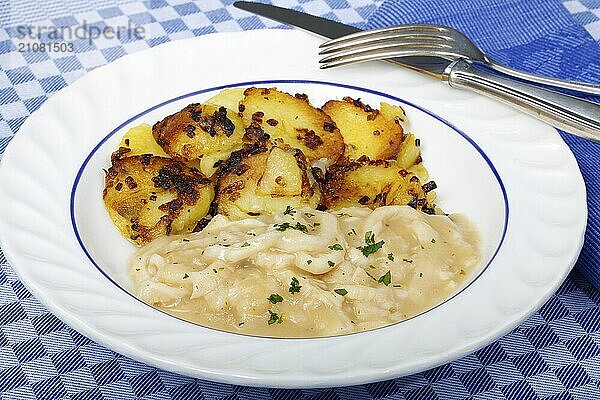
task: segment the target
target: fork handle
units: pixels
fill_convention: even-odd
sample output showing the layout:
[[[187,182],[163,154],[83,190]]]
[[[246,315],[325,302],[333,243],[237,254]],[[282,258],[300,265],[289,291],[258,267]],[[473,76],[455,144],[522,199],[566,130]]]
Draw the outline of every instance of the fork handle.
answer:
[[[600,84],[596,84],[565,80],[543,76],[512,68],[497,62],[488,57],[486,57],[485,65],[497,71],[512,77],[515,77],[530,82],[578,92],[585,94],[600,95]]]
[[[600,105],[579,98],[534,86],[499,76],[477,69],[470,63],[460,58],[448,66],[443,76],[452,87],[470,89],[476,92],[501,101],[535,117],[551,125],[583,138],[600,144]]]

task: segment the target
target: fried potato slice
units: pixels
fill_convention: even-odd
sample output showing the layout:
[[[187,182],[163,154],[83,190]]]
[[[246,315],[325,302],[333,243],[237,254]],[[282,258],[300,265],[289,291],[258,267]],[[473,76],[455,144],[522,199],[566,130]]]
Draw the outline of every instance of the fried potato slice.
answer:
[[[124,157],[121,149],[113,154],[112,165],[106,173],[103,198],[108,214],[123,236],[138,245],[146,244],[158,237],[166,234],[191,232],[198,221],[207,214],[214,196],[214,189],[212,181],[204,176],[201,172],[182,163],[171,159],[148,154]]]
[[[145,154],[150,154],[163,157],[169,157],[160,146],[156,142],[152,134],[152,127],[148,124],[144,123],[129,129],[121,139],[120,148],[127,148],[131,150],[125,156],[133,156]]]
[[[436,186],[434,182],[429,182],[423,185],[416,175],[399,166],[397,162],[380,160],[373,161],[363,157],[356,161],[348,161],[331,166],[327,172],[322,183],[322,202],[326,207],[334,209],[356,206],[365,206],[373,209],[384,205],[407,205],[433,215],[435,208],[433,201],[435,197],[429,194]]]
[[[221,106],[194,104],[190,104],[182,110],[165,118],[154,125],[152,129],[153,136],[160,147],[172,158],[179,161],[187,162],[200,159],[200,171],[209,177],[216,171],[215,164],[228,158],[232,151],[240,149],[243,144],[244,129],[242,121],[237,112]]]
[[[316,207],[319,201],[319,192],[312,186],[307,173],[308,163],[303,153],[299,149],[283,148],[275,146],[268,148],[263,145],[247,145],[241,150],[234,152],[228,160],[219,167],[215,200],[217,207],[217,212],[235,219],[241,219],[262,214],[271,214],[284,211],[288,206],[296,208],[309,207]]]
[[[227,88],[222,90],[214,96],[205,101],[203,104],[208,105],[212,105],[216,107],[220,107],[222,106],[230,110],[235,112],[239,112],[239,106],[244,97],[245,88]]]
[[[390,160],[395,158],[399,151],[404,138],[403,129],[400,122],[405,120],[404,111],[399,107],[395,107],[385,103],[381,103],[382,111],[374,109],[360,101],[360,99],[355,100],[349,97],[344,97],[343,101],[335,100],[330,100],[322,107],[323,111],[331,117],[339,129],[346,146],[344,155],[351,160],[356,160],[364,155],[373,160]]]
[[[307,96],[299,94],[293,96],[287,93],[279,91],[274,88],[260,88],[252,87],[245,90],[240,109],[245,126],[260,128],[276,143],[278,139],[290,147],[301,149],[310,163],[323,158],[327,159],[329,164],[333,163],[343,154],[344,148],[343,138],[332,119],[322,111],[310,105]]]

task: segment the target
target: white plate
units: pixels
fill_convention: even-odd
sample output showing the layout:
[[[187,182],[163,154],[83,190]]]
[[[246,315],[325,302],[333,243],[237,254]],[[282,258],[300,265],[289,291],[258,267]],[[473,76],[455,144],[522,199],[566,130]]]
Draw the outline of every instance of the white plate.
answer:
[[[426,76],[379,62],[326,71],[319,70],[316,62],[319,40],[300,32],[276,30],[218,34],[174,42],[128,56],[92,72],[52,97],[25,122],[5,153],[0,171],[0,241],[9,261],[31,292],[58,316],[80,332],[122,354],[165,369],[197,377],[236,384],[281,387],[314,387],[348,385],[381,380],[414,373],[455,359],[485,345],[518,325],[552,294],[571,270],[582,245],[587,215],[584,184],[575,159],[554,129],[490,100],[468,92],[454,90]],[[326,99],[348,95],[361,98],[375,106],[383,100],[405,107],[413,132],[422,139],[423,160],[438,184],[439,205],[448,212],[461,212],[469,216],[481,230],[485,262],[479,275],[456,296],[431,310],[409,320],[369,332],[338,337],[313,339],[269,339],[221,332],[182,321],[147,306],[125,292],[131,287],[124,273],[125,261],[134,249],[117,232],[108,219],[101,200],[103,171],[124,130],[141,122],[153,123],[191,102],[200,102],[226,86],[274,86],[292,92],[305,92],[317,106]]]

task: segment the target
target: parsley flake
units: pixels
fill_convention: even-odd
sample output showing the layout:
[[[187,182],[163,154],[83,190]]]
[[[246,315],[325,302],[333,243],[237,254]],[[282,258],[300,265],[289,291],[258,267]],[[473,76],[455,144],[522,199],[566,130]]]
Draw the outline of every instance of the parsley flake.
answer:
[[[298,279],[296,277],[292,277],[290,284],[289,291],[291,294],[298,293],[300,292],[300,288],[302,287],[299,283]]]
[[[310,259],[308,260],[307,261],[308,266],[309,265],[312,264],[312,260]]]
[[[346,213],[342,213],[344,212],[336,214],[341,217],[351,217],[351,215]]]
[[[282,323],[282,319],[278,314],[273,312],[270,310],[268,310],[270,317],[268,321],[268,325],[271,325],[275,323]]]
[[[183,238],[182,241],[185,242],[189,242],[190,240],[186,238]]]
[[[390,261],[394,261],[394,257],[393,253],[388,253],[387,257]]]
[[[387,286],[391,283],[391,272],[388,270],[386,274],[382,275],[378,280],[379,283],[382,283]]]
[[[332,261],[330,260],[329,259],[328,264],[331,268],[332,267],[336,264]]]
[[[286,208],[286,209],[283,214],[286,215],[291,215],[291,216],[295,215],[296,211],[292,207],[288,205]]]
[[[335,289],[334,292],[342,296],[344,296],[348,293],[346,289],[340,288],[342,289]]]
[[[184,274],[182,279],[186,279],[189,278],[189,275],[186,273]]]
[[[432,238],[431,241],[431,243],[436,243],[436,242],[435,238]]]
[[[274,293],[267,298],[272,304],[277,304],[275,303],[281,302],[283,301],[283,297],[278,294]]]
[[[291,229],[298,230],[304,233],[308,233],[308,227],[307,229],[306,225],[299,223],[298,221],[294,226],[287,222],[282,223],[273,225],[277,231],[286,231],[287,229]]]
[[[246,247],[250,246],[250,243],[246,242],[245,242],[239,247]]]
[[[366,246],[357,247],[357,249],[361,250],[362,254],[366,257],[376,252],[381,249],[385,242],[382,240],[376,243],[375,240],[375,234],[371,231],[367,231],[365,234],[365,240]]]
[[[330,248],[328,249],[339,251],[343,250],[343,247],[338,243],[335,244],[327,247]]]
[[[311,218],[314,217],[314,214],[310,213],[306,213],[304,214],[307,218]]]
[[[404,262],[413,263],[413,260],[404,258],[403,259]]]
[[[347,233],[348,236],[353,235],[357,235],[357,234],[354,228],[352,228],[352,230]]]

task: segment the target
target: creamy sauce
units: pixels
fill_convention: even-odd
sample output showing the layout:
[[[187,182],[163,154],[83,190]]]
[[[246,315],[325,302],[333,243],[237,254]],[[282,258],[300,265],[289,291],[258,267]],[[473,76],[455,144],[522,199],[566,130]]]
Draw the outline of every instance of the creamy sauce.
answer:
[[[328,212],[288,209],[286,213],[234,221],[220,215],[214,217],[202,232],[187,235],[161,237],[142,248],[132,257],[128,267],[138,295],[142,300],[172,315],[206,326],[233,332],[274,337],[314,337],[338,335],[368,330],[398,322],[427,310],[453,295],[469,280],[480,261],[478,236],[466,219],[459,216],[426,215],[407,206],[387,206],[374,209],[354,208]]]

